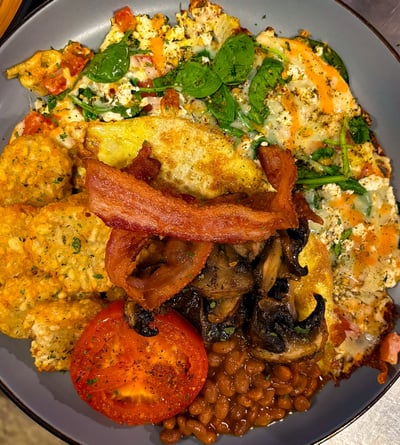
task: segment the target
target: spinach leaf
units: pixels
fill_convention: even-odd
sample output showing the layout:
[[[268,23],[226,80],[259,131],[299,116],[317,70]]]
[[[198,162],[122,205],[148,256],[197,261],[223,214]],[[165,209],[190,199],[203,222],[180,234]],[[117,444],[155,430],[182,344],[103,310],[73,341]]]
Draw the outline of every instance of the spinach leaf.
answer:
[[[223,82],[228,85],[233,85],[241,83],[245,81],[252,68],[255,54],[254,41],[249,35],[243,33],[239,33],[228,38],[221,47],[217,53],[213,61],[213,69]]]
[[[273,90],[278,83],[283,81],[281,76],[284,66],[282,62],[276,59],[267,57],[263,61],[262,65],[258,69],[250,84],[249,91],[249,100],[251,107],[249,114],[250,119],[261,125],[268,115],[269,111],[266,106],[264,101],[270,91]]]
[[[322,147],[318,149],[311,154],[311,159],[315,161],[320,161],[318,160],[330,158],[334,155],[334,151],[333,147]]]
[[[127,34],[121,41],[110,45],[102,52],[96,53],[85,70],[85,74],[93,81],[101,83],[109,83],[117,81],[123,77],[128,72],[130,63],[130,52],[127,40],[129,34]]]
[[[164,75],[153,79],[153,87],[154,92],[158,92],[161,93],[167,89],[168,88],[174,88],[176,84],[176,79],[178,72],[178,68],[175,68]]]
[[[227,125],[231,124],[235,120],[237,111],[238,105],[233,97],[230,92],[229,88],[223,84],[214,94],[213,93],[207,102],[208,111],[209,110],[220,124]]]
[[[325,43],[320,41],[301,36],[297,36],[296,39],[300,40],[306,44],[310,47],[315,51],[318,47],[322,47],[322,58],[330,65],[337,69],[337,70],[345,81],[349,84],[349,75],[346,67],[342,59],[336,51],[335,51]]]
[[[218,75],[213,72],[208,64],[204,64],[194,61],[188,61],[178,70],[175,81],[177,85],[181,87],[183,92],[195,98],[203,98],[216,92],[221,86],[222,82]]]
[[[353,140],[357,144],[361,144],[370,141],[370,131],[367,123],[362,116],[358,116],[351,119],[348,123],[350,134]]]

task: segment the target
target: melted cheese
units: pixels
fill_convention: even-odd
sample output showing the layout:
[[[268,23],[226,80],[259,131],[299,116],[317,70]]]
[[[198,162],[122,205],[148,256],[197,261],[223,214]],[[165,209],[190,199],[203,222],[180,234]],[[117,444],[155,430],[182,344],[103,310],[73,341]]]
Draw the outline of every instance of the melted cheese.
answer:
[[[276,37],[272,31],[264,31],[257,36],[257,42],[266,50],[270,49],[276,53],[281,54],[285,64],[285,76],[289,81],[273,91],[266,99],[266,104],[270,110],[270,114],[265,122],[264,131],[268,138],[273,142],[297,152],[309,153],[318,148],[323,140],[336,138],[340,130],[344,116],[351,117],[360,113],[360,109],[348,86],[336,69],[326,63],[306,45],[298,40]]]

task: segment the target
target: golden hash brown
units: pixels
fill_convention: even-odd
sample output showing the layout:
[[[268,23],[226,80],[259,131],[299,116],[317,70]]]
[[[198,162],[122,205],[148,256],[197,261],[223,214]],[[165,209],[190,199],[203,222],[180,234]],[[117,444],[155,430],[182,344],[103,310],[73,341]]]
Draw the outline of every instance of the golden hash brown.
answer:
[[[21,276],[31,269],[32,265],[25,250],[25,243],[28,233],[28,229],[32,219],[37,210],[36,208],[29,206],[16,204],[14,205],[0,207],[2,217],[0,227],[0,255],[2,259],[2,266],[0,269],[0,285],[4,285],[5,281],[12,278]]]
[[[31,353],[35,361],[35,365],[39,371],[60,371],[69,370],[70,364],[70,355],[75,344],[84,328],[103,307],[102,299],[94,299],[72,300],[74,301],[60,300],[40,303],[35,306],[33,310],[29,312],[25,324],[29,326],[31,333],[32,342],[31,347]]]
[[[43,206],[50,202],[60,200],[70,194],[72,189],[71,180],[73,163],[66,149],[54,143],[51,138],[37,134],[33,136],[22,136],[15,139],[6,146],[0,158],[0,205],[8,205],[16,203]]]
[[[47,301],[51,301],[57,298],[65,298],[66,294],[62,290],[62,286],[57,279],[41,272],[35,272],[27,273],[19,277],[7,280],[5,284],[0,287],[0,331],[12,337],[19,338],[30,338],[30,326],[24,322],[29,312],[38,302]]]
[[[33,219],[26,244],[34,265],[39,269],[46,272],[60,280],[68,292],[105,292],[112,286],[105,269],[105,248],[111,229],[104,224],[102,220],[87,210],[83,194],[71,195],[64,201],[50,204],[42,208]]]

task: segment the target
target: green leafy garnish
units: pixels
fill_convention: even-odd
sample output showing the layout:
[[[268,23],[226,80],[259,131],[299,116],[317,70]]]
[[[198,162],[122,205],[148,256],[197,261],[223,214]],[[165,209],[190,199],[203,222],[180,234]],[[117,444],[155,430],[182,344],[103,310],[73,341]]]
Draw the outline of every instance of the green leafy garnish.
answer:
[[[245,81],[252,68],[255,54],[254,43],[253,39],[249,35],[242,33],[229,37],[223,44],[216,55],[213,64],[213,69],[225,85],[235,85]]]
[[[175,81],[177,85],[181,87],[183,92],[195,98],[203,98],[216,92],[222,84],[222,82],[218,75],[212,70],[208,64],[194,61],[189,61],[183,65],[181,69],[178,70]]]
[[[138,115],[141,110],[140,102],[136,103],[129,107],[124,106],[119,104],[103,104],[99,105],[95,104],[90,104],[84,101],[73,95],[69,95],[71,101],[82,109],[83,115],[86,121],[91,120],[95,120],[102,114],[107,112],[111,112],[116,113],[120,115],[125,118],[130,118]],[[87,96],[83,95],[83,97],[90,98]]]
[[[349,130],[349,123],[345,117],[339,136],[339,141],[325,141],[327,146],[317,150],[308,158],[303,158],[297,161],[297,171],[298,175],[297,184],[305,186],[308,188],[317,188],[327,184],[337,184],[344,190],[351,190],[360,195],[364,195],[367,191],[355,178],[351,177],[351,171],[348,154],[348,149],[352,147],[346,141],[346,136]],[[333,145],[340,148],[342,162],[341,166],[333,164],[328,165],[318,161],[333,158],[335,151]]]
[[[362,116],[356,116],[349,121],[349,131],[351,136],[353,140],[356,144],[362,144],[366,142],[370,141],[370,130],[368,124]]]
[[[103,83],[111,83],[119,80],[128,72],[130,63],[130,52],[127,40],[129,36],[128,32],[121,41],[110,45],[102,52],[96,53],[86,68],[85,73],[92,81]]]
[[[80,253],[81,249],[81,240],[77,237],[73,237],[72,243],[71,244],[73,249],[73,253],[76,254]]]
[[[352,233],[352,228],[347,228],[349,229],[346,229],[342,232],[338,242],[333,247],[334,252],[336,257],[337,257],[341,254],[342,250],[342,245],[345,240],[349,239]]]
[[[265,104],[265,99],[270,91],[273,90],[278,83],[283,81],[281,76],[284,66],[282,62],[276,59],[267,57],[263,61],[262,65],[258,69],[254,77],[251,82],[249,89],[249,100],[251,107],[249,114],[249,118],[260,124],[265,120],[269,113],[268,109]]]
[[[238,105],[233,97],[230,92],[229,88],[223,84],[210,98],[207,102],[208,109],[213,115],[219,123],[226,126],[230,124],[235,120],[237,111]]]

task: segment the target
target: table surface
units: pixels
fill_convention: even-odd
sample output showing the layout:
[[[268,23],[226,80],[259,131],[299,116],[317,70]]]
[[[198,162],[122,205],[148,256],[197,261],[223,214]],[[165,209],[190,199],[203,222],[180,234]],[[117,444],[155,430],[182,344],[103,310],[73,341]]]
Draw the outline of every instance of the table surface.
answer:
[[[385,395],[369,410],[339,433],[325,441],[323,445],[393,445],[399,443],[400,433],[400,378]],[[0,444],[5,445],[61,445],[66,444],[38,425],[26,415],[0,391]],[[343,0],[382,34],[398,54],[400,54],[400,0]],[[41,4],[44,0],[33,0],[33,7]]]

